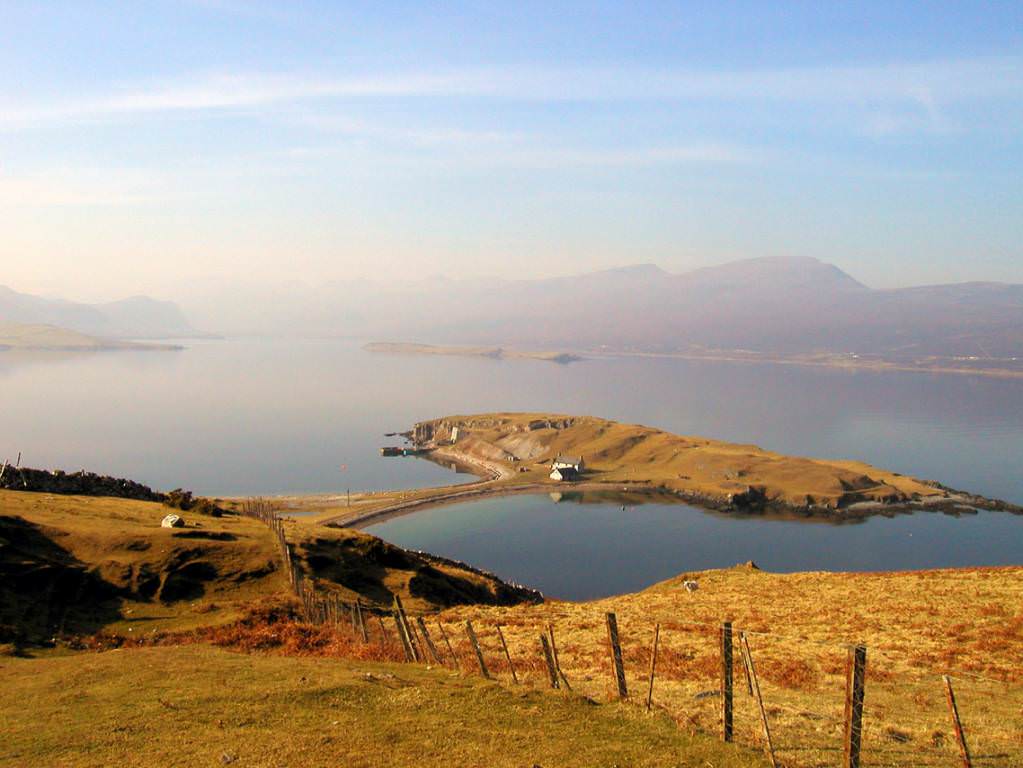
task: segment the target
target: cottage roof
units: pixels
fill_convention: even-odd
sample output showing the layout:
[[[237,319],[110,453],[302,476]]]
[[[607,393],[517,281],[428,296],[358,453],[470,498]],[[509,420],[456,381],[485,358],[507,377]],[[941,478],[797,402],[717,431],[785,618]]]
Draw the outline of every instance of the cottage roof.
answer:
[[[577,456],[562,455],[558,455],[553,462],[557,463],[561,463],[573,465],[578,465],[582,463],[582,458]]]

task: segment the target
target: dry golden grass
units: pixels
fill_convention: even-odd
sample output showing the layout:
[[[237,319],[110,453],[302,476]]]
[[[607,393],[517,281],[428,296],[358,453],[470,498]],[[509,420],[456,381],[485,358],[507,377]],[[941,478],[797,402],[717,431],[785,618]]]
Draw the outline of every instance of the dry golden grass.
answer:
[[[548,623],[554,625],[562,667],[576,692],[603,702],[613,698],[604,614],[611,609],[618,615],[630,691],[636,700],[644,696],[654,622],[663,627],[654,700],[657,709],[686,728],[711,734],[717,730],[718,626],[725,619],[747,633],[780,757],[789,767],[836,765],[840,759],[846,647],[861,642],[868,646],[868,661],[863,765],[954,765],[955,749],[940,674],[952,674],[977,766],[1023,766],[1023,568],[983,568],[896,573],[823,573],[775,574],[739,567],[682,575],[638,593],[586,603],[549,602],[539,606],[453,608],[426,619],[435,643],[445,652],[436,622],[443,622],[465,673],[476,674],[463,624],[473,619],[491,670],[507,684],[511,678],[493,627],[501,623],[524,689],[547,686],[537,637]],[[158,527],[165,510],[159,505],[121,500],[65,497],[0,492],[0,513],[27,521],[76,559],[106,576],[136,573],[140,566],[174,563],[179,547],[216,564],[218,575],[198,598],[186,600],[122,600],[104,629],[149,642],[211,642],[242,650],[272,650],[276,654],[321,654],[368,659],[395,658],[397,644],[376,650],[304,625],[273,626],[234,624],[252,602],[287,592],[279,571],[240,581],[228,575],[244,573],[275,555],[269,532],[260,522],[234,517],[200,519],[201,533],[230,534],[232,538],[188,539]],[[292,521],[287,532],[300,554],[351,537],[367,547],[372,537]],[[761,741],[755,702],[745,693],[744,670],[737,664],[736,724],[739,741],[755,748]],[[392,563],[380,572],[380,589],[405,589],[404,598],[414,612],[428,609],[432,601],[417,601],[409,579]],[[18,690],[51,708],[46,687],[34,689],[27,676],[11,688],[7,675],[23,662],[2,660],[5,691]],[[311,572],[355,593],[346,577],[310,559]],[[237,680],[240,701],[259,700],[253,681]],[[188,684],[197,690],[221,673],[208,670]],[[42,761],[34,764],[102,765],[74,753],[82,762]],[[699,590],[690,593],[680,586],[685,578],[698,580]],[[150,631],[188,633],[157,641]],[[125,669],[118,685],[141,684]],[[11,581],[4,580],[5,607],[10,605]],[[108,744],[95,753],[108,759]]]
[[[940,675],[951,674],[978,766],[1023,766],[1023,568],[964,569],[907,573],[853,574],[819,573],[775,574],[741,567],[680,576],[639,593],[586,603],[549,602],[541,606],[498,609],[462,608],[441,614],[466,663],[472,662],[461,624],[471,617],[491,659],[502,653],[493,626],[500,623],[523,676],[532,685],[545,685],[538,635],[549,622],[554,626],[562,666],[574,689],[604,701],[614,695],[604,613],[615,611],[621,633],[629,689],[635,700],[645,698],[654,623],[662,624],[654,702],[682,722],[708,732],[718,729],[719,642],[718,627],[725,619],[746,632],[765,699],[776,747],[784,763],[794,766],[836,765],[840,762],[847,646],[866,643],[868,654],[863,765],[951,765],[957,755]],[[736,727],[739,740],[752,746],[761,744],[759,713],[746,690],[745,673],[736,648]],[[699,590],[689,593],[681,586],[685,577],[699,581]]]

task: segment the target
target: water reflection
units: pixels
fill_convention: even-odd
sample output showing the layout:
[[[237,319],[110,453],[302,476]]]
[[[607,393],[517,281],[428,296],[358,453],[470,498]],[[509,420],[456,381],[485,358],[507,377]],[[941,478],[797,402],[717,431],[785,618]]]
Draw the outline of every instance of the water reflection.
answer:
[[[370,526],[366,530],[393,543],[464,561],[563,599],[587,599],[634,591],[686,571],[726,567],[751,560],[769,571],[868,571],[1020,564],[1023,551],[1023,517],[997,512],[981,512],[959,516],[933,512],[880,516],[842,522],[820,518],[770,517],[704,511],[668,498],[563,492],[549,494],[503,497],[420,511]]]

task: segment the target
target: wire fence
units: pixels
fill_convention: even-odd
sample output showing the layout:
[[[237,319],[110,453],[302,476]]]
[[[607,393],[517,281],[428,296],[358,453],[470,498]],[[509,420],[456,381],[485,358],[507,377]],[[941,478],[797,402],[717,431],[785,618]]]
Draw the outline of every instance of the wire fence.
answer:
[[[484,609],[471,618],[455,618],[452,611],[408,613],[397,595],[389,609],[340,599],[336,590],[321,588],[302,574],[285,539],[282,522],[267,501],[246,502],[243,513],[263,521],[274,531],[291,584],[307,622],[331,626],[362,644],[376,644],[380,659],[441,665],[515,686],[558,689],[599,701],[620,701],[670,715],[682,728],[716,734],[725,740],[763,750],[769,764],[792,768],[880,768],[898,766],[985,768],[1023,766],[1023,685],[968,671],[918,669],[905,651],[807,640],[794,634],[748,629],[725,622],[711,623],[607,612],[603,617],[510,615]]]

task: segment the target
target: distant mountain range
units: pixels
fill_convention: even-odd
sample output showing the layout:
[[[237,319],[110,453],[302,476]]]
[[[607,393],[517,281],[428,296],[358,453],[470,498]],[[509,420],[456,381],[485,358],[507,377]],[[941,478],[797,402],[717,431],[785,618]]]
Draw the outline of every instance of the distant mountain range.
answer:
[[[535,280],[431,280],[394,284],[354,281],[312,289],[291,285],[263,291],[239,287],[201,297],[201,291],[185,309],[204,327],[230,332],[287,333],[298,335],[342,335],[439,344],[507,345],[544,348],[682,353],[703,350],[739,350],[782,355],[829,353],[876,355],[890,358],[950,357],[1023,358],[1023,284],[969,283],[888,290],[870,289],[835,266],[810,258],[760,258],[673,275],[650,264],[559,278]]]
[[[675,274],[649,264],[566,277],[534,280],[431,280],[382,283],[365,280],[334,282],[313,289],[291,281],[268,287],[236,282],[189,286],[181,291],[181,305],[142,297],[104,304],[84,304],[34,297],[0,287],[0,323],[47,324],[105,338],[163,338],[196,336],[195,326],[219,333],[359,338],[444,345],[497,346],[535,350],[638,352],[705,355],[723,352],[764,356],[859,355],[894,361],[939,357],[1015,362],[1008,367],[1023,369],[1023,285],[980,282],[886,290],[870,289],[835,266],[810,258],[760,258]]]
[[[0,286],[0,323],[11,325],[52,326],[81,334],[109,339],[140,338],[151,339],[193,336],[196,332],[177,305],[173,303],[140,296],[103,304],[86,304],[57,299],[45,298],[17,292],[7,287]]]

